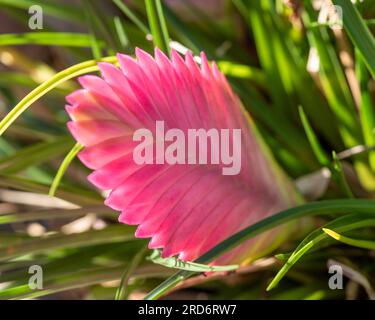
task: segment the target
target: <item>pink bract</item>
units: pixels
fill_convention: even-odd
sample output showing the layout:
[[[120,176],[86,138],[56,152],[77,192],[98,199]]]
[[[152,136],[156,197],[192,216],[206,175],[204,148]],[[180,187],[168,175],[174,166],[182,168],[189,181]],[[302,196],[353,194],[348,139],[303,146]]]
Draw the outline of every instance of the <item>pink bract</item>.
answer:
[[[189,52],[184,59],[173,50],[170,59],[156,48],[154,58],[144,51],[136,49],[136,59],[126,55],[118,54],[119,68],[107,63],[99,63],[102,77],[89,75],[78,78],[82,88],[67,97],[68,105],[66,109],[72,120],[67,125],[75,139],[85,147],[79,155],[80,160],[94,172],[87,179],[98,188],[111,191],[104,204],[121,212],[119,221],[126,224],[137,225],[136,237],[150,237],[149,248],[163,248],[162,257],[177,256],[184,260],[194,260],[225,239],[244,228],[274,213],[296,204],[298,197],[291,185],[274,163],[265,147],[261,142],[248,116],[244,111],[239,100],[230,87],[225,77],[218,69],[215,63],[209,64],[204,54],[201,54],[201,66],[197,64]],[[193,129],[242,129],[242,167],[238,176],[223,176],[221,171],[222,165],[160,164],[137,165],[133,160],[132,152],[138,142],[132,142],[135,129],[146,128],[153,131],[157,120],[164,120],[166,128]],[[239,262],[257,257],[287,234],[284,230],[277,230],[262,235],[245,243],[215,261],[220,264]]]

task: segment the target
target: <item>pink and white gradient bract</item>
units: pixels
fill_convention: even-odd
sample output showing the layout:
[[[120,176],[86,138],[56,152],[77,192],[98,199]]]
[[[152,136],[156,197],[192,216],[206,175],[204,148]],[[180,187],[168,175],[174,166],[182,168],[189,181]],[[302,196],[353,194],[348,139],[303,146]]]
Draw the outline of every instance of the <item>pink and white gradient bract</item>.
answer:
[[[156,48],[154,57],[137,48],[136,59],[126,55],[118,54],[120,69],[108,63],[99,63],[102,77],[89,75],[78,78],[82,88],[67,96],[68,105],[66,109],[72,120],[67,125],[75,139],[85,147],[79,155],[80,160],[94,172],[87,179],[98,188],[111,191],[104,204],[121,212],[119,221],[126,224],[137,225],[136,237],[150,237],[149,248],[162,248],[162,257],[178,256],[184,260],[194,260],[220,242],[236,232],[270,215],[295,204],[296,199],[293,188],[274,164],[259,139],[239,100],[230,87],[225,77],[218,69],[215,63],[209,64],[204,54],[201,54],[201,66],[197,65],[190,53],[183,58],[173,50],[170,59]],[[138,165],[134,163],[132,151],[138,142],[132,142],[135,129],[146,128],[153,131],[157,120],[164,120],[166,128],[193,129],[242,129],[241,170],[237,176],[222,176],[221,165],[159,165]],[[254,256],[274,243],[280,231],[274,231],[245,243],[221,257],[215,262],[228,263]]]

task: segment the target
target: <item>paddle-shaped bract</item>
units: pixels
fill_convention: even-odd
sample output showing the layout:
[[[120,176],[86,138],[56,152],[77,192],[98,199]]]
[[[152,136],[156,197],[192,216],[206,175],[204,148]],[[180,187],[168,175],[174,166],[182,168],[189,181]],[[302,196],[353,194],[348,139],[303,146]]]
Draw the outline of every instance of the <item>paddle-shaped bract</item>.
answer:
[[[118,54],[120,69],[108,63],[99,63],[103,78],[90,75],[81,77],[79,81],[83,88],[69,95],[67,110],[72,120],[68,124],[71,134],[85,147],[78,156],[84,164],[95,171],[88,178],[98,189],[110,191],[105,203],[112,208],[121,212],[119,221],[126,224],[138,225],[136,237],[151,237],[149,248],[162,248],[162,257],[176,256],[185,261],[194,260],[220,242],[236,232],[274,213],[296,204],[298,197],[292,186],[273,162],[267,150],[261,143],[251,122],[224,76],[213,62],[210,66],[204,54],[201,55],[201,66],[197,65],[189,52],[184,59],[173,50],[170,59],[156,48],[154,58],[144,51],[136,49],[136,59],[126,55]],[[219,163],[189,164],[187,152],[185,163],[175,164],[137,164],[133,158],[133,152],[140,142],[132,138],[137,129],[147,129],[154,134],[156,121],[164,121],[165,130],[180,129],[187,137],[189,129],[241,130],[240,154],[234,155],[240,158],[241,167],[238,175],[222,175],[222,169],[227,165],[220,159]],[[222,264],[236,263],[257,257],[272,247],[289,232],[284,229],[262,235],[229,252],[215,262]],[[209,160],[213,158],[212,151],[222,147],[209,144],[206,149],[199,149]]]

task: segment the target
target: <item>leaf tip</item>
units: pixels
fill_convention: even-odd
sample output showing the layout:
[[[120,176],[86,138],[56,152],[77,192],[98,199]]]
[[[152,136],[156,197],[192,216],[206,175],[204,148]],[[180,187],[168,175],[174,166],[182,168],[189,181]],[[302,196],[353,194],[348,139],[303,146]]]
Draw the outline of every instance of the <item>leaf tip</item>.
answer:
[[[331,237],[337,240],[341,239],[340,238],[340,235],[333,231],[333,230],[325,228],[322,228],[323,232],[324,232]]]

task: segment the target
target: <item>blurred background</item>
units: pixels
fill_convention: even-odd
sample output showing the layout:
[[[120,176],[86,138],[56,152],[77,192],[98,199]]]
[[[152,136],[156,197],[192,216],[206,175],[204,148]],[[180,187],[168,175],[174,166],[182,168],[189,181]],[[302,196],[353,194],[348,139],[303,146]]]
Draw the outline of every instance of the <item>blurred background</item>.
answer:
[[[342,21],[329,8],[333,5],[330,1],[266,0],[166,0],[162,3],[172,47],[181,52],[188,49],[197,55],[203,50],[210,60],[215,60],[252,117],[256,126],[278,163],[293,180],[307,201],[340,198],[373,198],[375,189],[374,81],[365,57],[357,46],[367,38],[352,39],[342,27]],[[118,214],[103,205],[103,196],[85,180],[89,172],[76,158],[68,165],[58,186],[55,197],[48,196],[50,186],[74,142],[66,128],[65,96],[79,86],[74,78],[63,82],[36,101],[0,138],[0,298],[87,299],[140,299],[176,271],[144,258],[150,254],[144,250],[146,242],[133,236],[135,228],[116,223]],[[133,54],[136,46],[152,53],[153,45],[144,0],[115,1],[73,0],[16,1],[0,0],[0,115],[1,119],[32,90],[68,67],[89,60],[112,56],[119,52]],[[197,275],[183,282],[164,298],[173,299],[374,299],[375,251],[326,239],[296,264],[274,290],[267,292],[265,288],[286,260],[283,256],[268,256],[225,276],[219,274],[208,277]],[[291,253],[310,230],[332,220],[333,216],[317,217],[308,229],[278,249],[276,253]],[[342,265],[345,277],[343,290],[330,290],[327,285],[329,266],[332,262]],[[355,4],[370,31],[375,31],[375,1],[366,0]],[[40,265],[43,271],[43,289],[30,289],[30,265]],[[370,224],[348,234],[353,238],[374,239],[374,231]],[[38,10],[29,12],[32,5],[38,5],[42,10],[42,28],[30,29],[30,20]],[[126,290],[117,290],[126,281]]]

